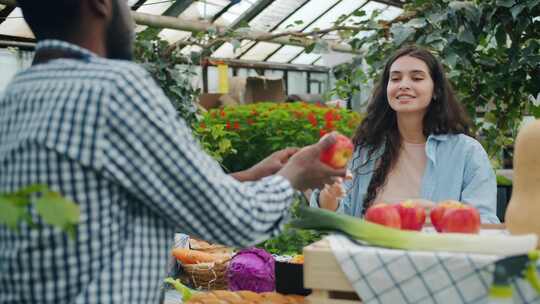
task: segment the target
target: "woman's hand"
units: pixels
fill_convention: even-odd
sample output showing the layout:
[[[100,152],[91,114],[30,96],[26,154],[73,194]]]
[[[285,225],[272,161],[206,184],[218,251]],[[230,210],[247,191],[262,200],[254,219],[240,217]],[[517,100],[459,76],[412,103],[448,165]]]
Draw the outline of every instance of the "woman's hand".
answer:
[[[319,194],[319,207],[333,211],[335,211],[339,206],[339,200],[346,195],[346,191],[343,185],[343,179],[339,178],[336,182],[330,185],[326,184]],[[348,171],[345,179],[351,179],[352,175]]]

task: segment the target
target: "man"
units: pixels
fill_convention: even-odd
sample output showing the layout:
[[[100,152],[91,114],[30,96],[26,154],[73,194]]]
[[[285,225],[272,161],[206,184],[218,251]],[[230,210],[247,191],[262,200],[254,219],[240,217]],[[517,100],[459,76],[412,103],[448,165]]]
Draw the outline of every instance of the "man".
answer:
[[[299,150],[286,150],[276,153],[252,169],[229,176],[225,174],[217,163],[203,152],[183,121],[179,121],[170,103],[145,70],[130,62],[133,32],[133,23],[125,0],[19,0],[25,19],[38,39],[33,67],[15,76],[0,102],[0,192],[10,192],[31,183],[43,183],[78,203],[81,209],[81,219],[75,240],[68,239],[62,231],[46,225],[33,213],[37,228],[20,223],[18,231],[11,231],[0,225],[0,303],[156,303],[170,252],[169,248],[175,231],[196,235],[204,239],[230,245],[247,246],[276,234],[287,216],[294,191],[317,187],[345,175],[345,170],[334,170],[319,162],[319,152],[336,141],[331,135],[319,143]]]

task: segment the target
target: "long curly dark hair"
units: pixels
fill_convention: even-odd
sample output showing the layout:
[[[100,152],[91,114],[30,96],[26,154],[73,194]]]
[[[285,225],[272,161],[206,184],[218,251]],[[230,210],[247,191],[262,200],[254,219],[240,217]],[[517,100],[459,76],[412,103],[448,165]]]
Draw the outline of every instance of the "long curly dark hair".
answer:
[[[466,113],[456,98],[451,85],[445,75],[444,68],[437,58],[427,50],[414,46],[409,46],[399,50],[389,58],[385,66],[382,76],[375,88],[368,104],[367,115],[357,129],[353,138],[355,149],[367,148],[369,158],[373,158],[375,152],[384,146],[384,150],[377,162],[363,204],[363,214],[373,202],[379,190],[385,185],[388,174],[398,160],[401,144],[401,137],[398,130],[396,114],[389,104],[387,96],[387,88],[390,76],[390,68],[397,59],[404,56],[410,56],[424,61],[428,67],[434,86],[433,98],[429,105],[423,120],[423,133],[426,137],[432,134],[464,134],[469,135],[470,121]]]

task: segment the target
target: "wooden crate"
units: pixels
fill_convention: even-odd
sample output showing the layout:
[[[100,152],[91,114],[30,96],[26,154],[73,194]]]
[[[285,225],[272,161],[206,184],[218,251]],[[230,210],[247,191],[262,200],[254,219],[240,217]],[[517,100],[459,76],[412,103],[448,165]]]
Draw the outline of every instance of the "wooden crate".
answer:
[[[342,271],[329,246],[327,240],[321,240],[304,248],[303,252],[304,256],[304,286],[313,290],[312,294],[307,297],[310,304],[356,304],[361,303],[360,299],[354,290],[352,286]]]
[[[321,240],[304,248],[303,252],[304,256],[304,286],[314,291],[307,298],[311,304],[344,304],[361,303],[361,299],[356,293],[342,270],[330,248],[327,240]],[[505,229],[505,224],[482,224],[481,228],[486,230],[497,229]]]

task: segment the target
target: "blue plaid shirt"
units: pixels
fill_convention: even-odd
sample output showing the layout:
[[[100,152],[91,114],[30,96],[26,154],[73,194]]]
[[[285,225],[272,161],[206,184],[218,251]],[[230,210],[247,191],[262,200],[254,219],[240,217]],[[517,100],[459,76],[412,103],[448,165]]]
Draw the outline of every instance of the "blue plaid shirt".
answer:
[[[36,52],[46,49],[58,49],[74,54],[76,58],[54,60],[33,66],[15,76],[0,103],[0,192],[9,192],[32,183],[43,183],[79,204],[82,218],[74,241],[59,229],[45,225],[31,208],[36,229],[21,223],[17,232],[0,225],[0,303],[157,303],[159,295],[159,286],[165,274],[174,232],[193,234],[208,240],[230,245],[247,246],[276,234],[287,216],[294,192],[289,182],[282,177],[272,176],[256,182],[241,183],[223,172],[218,163],[204,153],[184,122],[178,119],[175,110],[161,90],[146,71],[134,63],[101,58],[90,52],[65,42],[46,39],[37,45]]]

